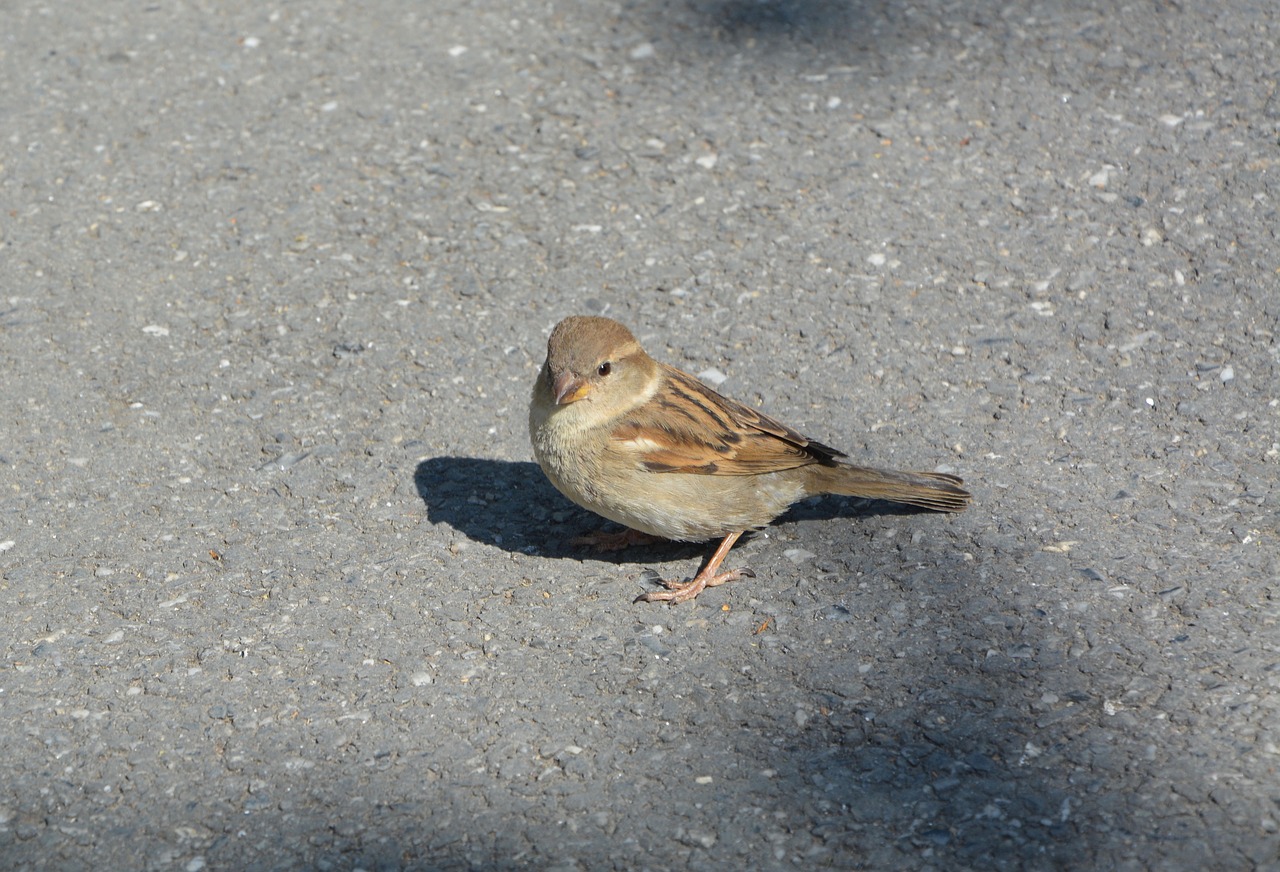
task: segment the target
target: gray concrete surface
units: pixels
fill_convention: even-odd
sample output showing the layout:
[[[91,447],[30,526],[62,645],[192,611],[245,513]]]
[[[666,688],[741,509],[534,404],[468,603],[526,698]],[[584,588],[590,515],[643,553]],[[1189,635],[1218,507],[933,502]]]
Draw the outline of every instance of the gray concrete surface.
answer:
[[[0,867],[7,869],[938,869],[1280,869],[1280,641],[1277,566],[1280,9],[1272,2],[1021,0],[1006,3],[705,0],[627,2],[13,3],[0,7],[0,477]],[[977,494],[973,510],[954,519],[832,498],[803,505],[730,556],[758,577],[708,592],[689,608],[631,604],[654,576],[690,576],[708,548],[651,547],[602,558],[567,544],[597,522],[559,498],[530,461],[525,405],[551,324],[573,313],[606,313],[629,324],[658,357],[697,373],[720,370],[724,391],[874,464],[956,470]]]

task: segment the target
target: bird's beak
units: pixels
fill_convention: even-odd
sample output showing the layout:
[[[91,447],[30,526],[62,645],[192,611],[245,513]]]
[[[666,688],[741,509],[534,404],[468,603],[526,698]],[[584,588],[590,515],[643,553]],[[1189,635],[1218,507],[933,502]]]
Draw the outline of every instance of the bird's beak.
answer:
[[[588,395],[592,389],[590,383],[579,378],[570,371],[565,371],[555,378],[553,388],[556,405],[565,405],[582,399]]]

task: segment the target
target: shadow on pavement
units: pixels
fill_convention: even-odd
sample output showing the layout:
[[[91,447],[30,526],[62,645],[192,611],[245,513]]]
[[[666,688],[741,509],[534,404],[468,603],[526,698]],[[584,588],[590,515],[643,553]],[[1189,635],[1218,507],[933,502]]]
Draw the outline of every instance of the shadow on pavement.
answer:
[[[569,543],[574,537],[615,525],[577,506],[558,493],[535,463],[445,456],[422,460],[415,469],[414,484],[432,523],[449,525],[472,540],[512,551],[553,557],[582,556],[589,550]],[[892,503],[830,496],[800,502],[783,514],[774,524],[887,515],[932,514],[928,511]],[[624,551],[591,555],[609,562],[651,562],[707,553],[707,544],[674,542],[628,548]]]

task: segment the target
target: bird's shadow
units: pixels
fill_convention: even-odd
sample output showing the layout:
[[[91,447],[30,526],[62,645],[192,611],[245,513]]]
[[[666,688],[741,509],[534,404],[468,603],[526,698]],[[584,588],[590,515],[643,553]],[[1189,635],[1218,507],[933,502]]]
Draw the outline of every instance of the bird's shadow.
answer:
[[[573,539],[604,528],[610,523],[571,503],[552,486],[536,463],[443,456],[422,460],[415,469],[414,482],[431,523],[449,526],[472,540],[510,551],[554,557],[581,557],[587,554],[611,562],[646,563],[688,558],[706,553],[705,545],[675,542],[633,547],[623,552],[596,552],[572,543]],[[775,524],[834,519],[921,513],[920,509],[887,502],[829,496],[800,502],[781,516]]]
[[[738,43],[753,39],[769,42],[791,37],[816,45],[860,43],[868,26],[869,15],[863,4],[844,0],[703,0],[694,4],[705,24],[715,33]]]

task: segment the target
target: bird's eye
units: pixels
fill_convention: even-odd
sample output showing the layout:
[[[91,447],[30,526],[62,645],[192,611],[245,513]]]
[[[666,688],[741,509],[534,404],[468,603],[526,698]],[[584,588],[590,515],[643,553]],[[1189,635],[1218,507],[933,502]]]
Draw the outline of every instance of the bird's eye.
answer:
[[[608,361],[605,361],[598,366],[597,372],[599,376],[604,377],[609,375],[612,370],[612,363]]]

